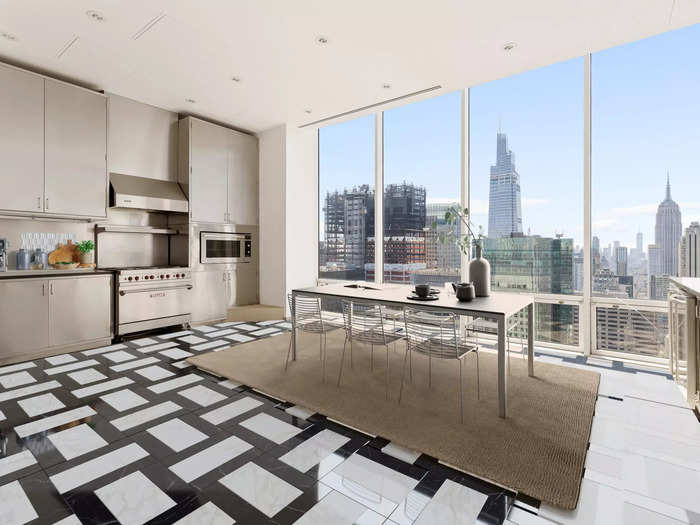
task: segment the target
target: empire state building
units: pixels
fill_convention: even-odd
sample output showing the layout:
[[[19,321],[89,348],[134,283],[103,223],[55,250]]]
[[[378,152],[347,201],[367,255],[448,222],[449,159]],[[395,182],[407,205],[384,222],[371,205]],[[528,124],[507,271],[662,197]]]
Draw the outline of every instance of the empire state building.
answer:
[[[664,200],[659,204],[656,216],[655,233],[655,241],[658,251],[656,268],[659,275],[678,276],[678,247],[682,233],[681,216],[681,212],[678,205],[671,197],[670,177],[667,176],[666,195]]]

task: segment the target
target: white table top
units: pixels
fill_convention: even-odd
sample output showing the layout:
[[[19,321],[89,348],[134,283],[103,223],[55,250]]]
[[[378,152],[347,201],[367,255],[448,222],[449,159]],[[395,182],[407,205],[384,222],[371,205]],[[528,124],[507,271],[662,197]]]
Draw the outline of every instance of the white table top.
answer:
[[[486,314],[509,317],[518,312],[529,305],[534,303],[534,296],[529,294],[522,294],[498,292],[492,292],[489,297],[477,298],[468,302],[459,302],[454,295],[448,295],[443,289],[439,295],[439,299],[434,301],[419,301],[407,299],[414,287],[409,285],[391,284],[377,285],[373,283],[365,283],[368,288],[351,288],[343,284],[319,286],[315,287],[297,289],[293,291],[306,295],[319,295],[331,297],[345,298],[379,302],[383,304],[394,304],[398,306],[411,306],[419,308],[447,310],[464,315],[482,315]]]

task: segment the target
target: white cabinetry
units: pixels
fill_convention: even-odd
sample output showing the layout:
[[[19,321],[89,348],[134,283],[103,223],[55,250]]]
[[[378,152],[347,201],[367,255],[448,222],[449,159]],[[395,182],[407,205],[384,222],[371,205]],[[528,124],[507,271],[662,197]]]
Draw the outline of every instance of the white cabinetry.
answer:
[[[0,157],[2,164],[0,171],[0,209],[9,211],[32,212],[43,212],[44,180],[44,79],[38,76],[5,66],[0,66],[0,113],[2,121],[0,128]]]
[[[179,122],[179,183],[187,189],[190,206],[190,217],[193,222],[226,223],[249,225],[258,225],[258,141],[255,137],[188,116]]]
[[[17,357],[48,346],[48,327],[49,323],[48,302],[48,281],[39,279],[24,280],[20,279],[6,279],[0,281],[0,362]]]
[[[226,318],[227,313],[227,309],[229,298],[229,282],[227,278],[230,272],[224,271],[198,271],[192,273],[193,280],[192,315],[192,322],[199,322]]]
[[[45,212],[52,214],[106,217],[107,187],[106,154],[106,98],[102,95],[66,84],[46,79],[45,88]]]

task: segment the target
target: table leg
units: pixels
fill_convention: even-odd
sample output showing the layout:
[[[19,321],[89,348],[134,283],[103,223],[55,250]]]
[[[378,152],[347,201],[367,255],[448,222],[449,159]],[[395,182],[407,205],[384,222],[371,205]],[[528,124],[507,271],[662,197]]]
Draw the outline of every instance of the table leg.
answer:
[[[530,303],[527,308],[528,312],[528,376],[534,377],[534,303]]]
[[[292,360],[294,361],[296,360],[297,348],[296,349],[297,343],[296,318],[295,312],[296,308],[296,293],[292,290],[292,299],[290,307],[290,312],[292,320]]]
[[[505,316],[500,316],[497,321],[498,343],[498,353],[497,357],[498,363],[498,405],[499,417],[504,418],[507,416],[507,382],[506,365],[507,355],[505,343],[506,335],[506,321]]]

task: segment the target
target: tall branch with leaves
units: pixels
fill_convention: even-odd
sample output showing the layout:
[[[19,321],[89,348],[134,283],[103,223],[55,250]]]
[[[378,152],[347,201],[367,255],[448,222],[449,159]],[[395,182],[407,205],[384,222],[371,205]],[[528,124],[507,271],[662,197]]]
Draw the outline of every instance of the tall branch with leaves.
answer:
[[[485,237],[482,226],[480,224],[478,234],[474,234],[474,226],[469,217],[469,209],[456,206],[450,206],[445,213],[444,219],[446,224],[453,227],[458,224],[463,225],[466,229],[466,233],[463,235],[455,233],[453,228],[446,232],[439,232],[438,239],[441,244],[454,243],[466,257],[470,257],[470,238],[476,243],[480,244]],[[437,231],[439,221],[435,220],[431,226],[432,230]]]

